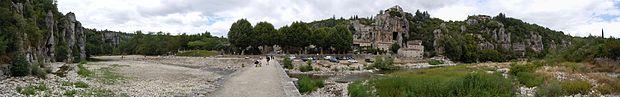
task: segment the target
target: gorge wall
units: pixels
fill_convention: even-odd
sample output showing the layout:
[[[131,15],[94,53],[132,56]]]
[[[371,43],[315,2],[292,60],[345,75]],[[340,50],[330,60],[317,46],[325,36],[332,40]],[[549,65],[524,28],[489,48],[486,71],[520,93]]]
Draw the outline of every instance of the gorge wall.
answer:
[[[54,1],[50,0],[0,0],[0,12],[2,16],[0,25],[3,29],[0,30],[0,37],[5,38],[1,41],[8,43],[3,46],[7,48],[0,51],[0,64],[6,64],[10,63],[18,58],[25,58],[28,62],[34,66],[40,65],[44,67],[46,63],[55,62],[62,62],[71,63],[86,59],[86,38],[84,28],[79,21],[76,20],[75,14],[70,12],[64,15],[59,12]]]

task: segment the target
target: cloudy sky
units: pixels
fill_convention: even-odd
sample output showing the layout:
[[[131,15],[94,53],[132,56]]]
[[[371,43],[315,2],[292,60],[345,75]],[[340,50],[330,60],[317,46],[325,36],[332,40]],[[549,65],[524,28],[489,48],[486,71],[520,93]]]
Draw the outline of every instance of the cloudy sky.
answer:
[[[231,24],[240,18],[245,18],[254,24],[261,21],[266,21],[272,23],[277,27],[287,25],[294,21],[303,21],[307,22],[334,17],[343,17],[347,18],[356,15],[363,17],[369,17],[375,15],[381,10],[397,5],[401,6],[404,10],[412,13],[416,10],[428,11],[434,17],[446,20],[453,20],[462,21],[469,15],[489,15],[494,16],[501,12],[510,17],[518,18],[530,23],[535,23],[556,30],[563,31],[568,34],[577,36],[600,35],[601,29],[605,30],[607,36],[620,37],[620,0],[401,0],[275,0],[58,0],[59,10],[64,13],[69,12],[76,13],[77,18],[86,28],[107,29],[116,31],[133,32],[137,30],[148,31],[162,31],[175,34],[182,33],[194,34],[208,31],[217,36],[225,36]]]

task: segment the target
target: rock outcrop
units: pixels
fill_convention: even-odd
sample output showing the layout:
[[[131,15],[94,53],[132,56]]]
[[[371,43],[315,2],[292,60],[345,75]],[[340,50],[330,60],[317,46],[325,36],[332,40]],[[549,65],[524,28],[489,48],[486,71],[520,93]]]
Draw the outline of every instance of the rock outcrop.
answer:
[[[393,43],[397,43],[401,45],[401,47],[405,46],[406,37],[408,37],[409,28],[409,24],[408,19],[404,17],[406,14],[399,5],[394,7],[387,9],[389,10],[382,11],[374,17],[372,24],[368,25],[363,24],[357,20],[353,20],[351,24],[355,31],[353,31],[354,38],[354,45],[361,46],[370,46],[385,50],[388,50]]]
[[[15,16],[8,16],[15,18],[22,18],[20,19],[15,19],[17,23],[13,25],[4,25],[7,26],[12,26],[19,30],[11,30],[12,35],[9,37],[12,39],[11,48],[17,48],[14,50],[5,51],[7,54],[25,57],[30,64],[43,64],[52,62],[63,61],[69,63],[76,62],[76,60],[84,60],[86,57],[86,52],[85,47],[86,37],[84,30],[79,21],[76,21],[75,14],[70,12],[63,16],[58,11],[41,8],[35,8],[35,5],[44,5],[48,3],[35,2],[28,0],[23,1],[8,1],[11,2],[9,6],[0,6],[3,8],[10,9],[10,13],[15,14]],[[43,17],[41,19],[32,13],[43,13]],[[62,52],[58,52],[58,50],[63,50]],[[38,10],[31,10],[36,9]],[[7,56],[9,55],[2,55]]]
[[[476,42],[478,49],[482,50],[491,49],[503,49],[509,51],[515,51],[518,56],[516,57],[526,57],[528,52],[533,53],[539,53],[551,49],[553,50],[558,49],[562,49],[570,46],[571,44],[568,40],[564,39],[552,38],[543,36],[544,33],[537,30],[522,30],[519,32],[508,32],[506,26],[502,23],[494,20],[489,16],[480,15],[476,16],[471,16],[466,20],[464,21],[465,25],[460,26],[460,33],[468,33],[460,35],[470,35],[474,37],[474,41]],[[434,39],[434,43],[433,41],[435,51],[439,54],[443,54],[444,49],[441,45],[440,41],[445,34],[457,34],[455,33],[446,33],[451,30],[446,27],[446,23],[442,23],[440,27],[439,27],[433,31]],[[522,36],[515,37],[514,34],[521,34]],[[471,28],[475,30],[469,29]]]

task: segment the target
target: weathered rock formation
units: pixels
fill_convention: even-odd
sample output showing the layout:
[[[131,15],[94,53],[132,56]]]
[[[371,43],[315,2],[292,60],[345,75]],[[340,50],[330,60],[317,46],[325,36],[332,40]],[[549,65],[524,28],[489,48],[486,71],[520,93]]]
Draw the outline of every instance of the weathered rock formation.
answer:
[[[39,18],[31,14],[39,10],[25,10],[28,9],[34,9],[35,5],[44,3],[28,1],[11,1],[11,6],[2,6],[2,7],[11,9],[11,13],[22,16],[8,16],[11,17],[17,17],[24,18],[24,20],[17,19],[17,23],[14,26],[18,27],[18,29],[29,29],[27,30],[15,30],[15,35],[10,37],[14,39],[12,44],[13,48],[18,48],[14,51],[7,51],[7,53],[14,55],[24,56],[29,63],[36,64],[62,61],[70,63],[79,60],[84,60],[86,56],[85,46],[86,38],[84,30],[79,21],[76,20],[74,14],[70,12],[63,16],[63,15],[58,16],[60,12],[53,10],[47,10],[40,13],[45,13],[43,18]],[[20,25],[20,23],[27,24],[32,24],[30,25]],[[41,35],[40,37],[32,34],[32,33]],[[63,50],[62,53],[57,50]],[[38,9],[44,9],[42,8],[35,8]],[[28,20],[30,21],[23,21]],[[31,27],[36,26],[38,27]]]
[[[556,49],[566,48],[570,46],[569,40],[563,39],[544,37],[543,34],[545,33],[534,30],[522,30],[522,32],[508,32],[504,24],[500,22],[494,20],[489,16],[479,15],[477,16],[472,16],[464,21],[466,25],[460,25],[460,32],[456,33],[449,33],[452,34],[470,35],[474,36],[477,47],[481,50],[503,49],[517,52],[517,55],[521,57],[526,56],[527,52],[534,53],[539,53],[549,49],[555,50]],[[439,54],[443,54],[443,47],[441,46],[439,41],[445,36],[449,30],[449,28],[447,28],[445,23],[442,23],[440,27],[439,27],[433,31],[434,39],[435,51]],[[514,34],[521,34],[523,35],[515,38]],[[470,28],[475,28],[475,30],[469,29]]]
[[[406,13],[398,6],[395,6],[387,10],[383,11],[376,15],[372,24],[368,25],[361,24],[360,21],[355,20],[351,22],[354,29],[353,33],[354,39],[354,45],[361,46],[370,46],[385,50],[388,50],[393,43],[399,43],[402,47],[406,46],[405,43],[405,39],[408,35],[409,29],[409,24],[408,20],[404,17]]]

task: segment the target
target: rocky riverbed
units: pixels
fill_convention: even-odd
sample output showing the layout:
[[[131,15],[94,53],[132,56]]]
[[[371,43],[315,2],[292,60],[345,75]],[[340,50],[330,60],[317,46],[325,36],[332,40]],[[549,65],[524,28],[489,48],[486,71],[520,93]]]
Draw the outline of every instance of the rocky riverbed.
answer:
[[[76,95],[133,96],[207,96],[221,86],[222,81],[228,77],[231,73],[235,72],[241,68],[241,64],[251,64],[251,60],[247,59],[231,57],[172,57],[144,56],[100,56],[95,58],[104,61],[89,62],[83,66],[94,73],[89,77],[82,77],[77,74],[78,69],[76,64],[69,64],[55,63],[58,65],[52,65],[52,71],[59,71],[61,66],[68,66],[72,68],[68,70],[65,77],[60,77],[52,73],[48,74],[48,78],[44,79],[33,77],[13,77],[0,79],[0,96],[23,96],[27,95],[42,96],[66,96],[71,94]],[[23,88],[34,87],[34,94],[24,93]],[[78,84],[73,83],[86,83],[88,87]],[[44,86],[44,90],[39,88]]]

